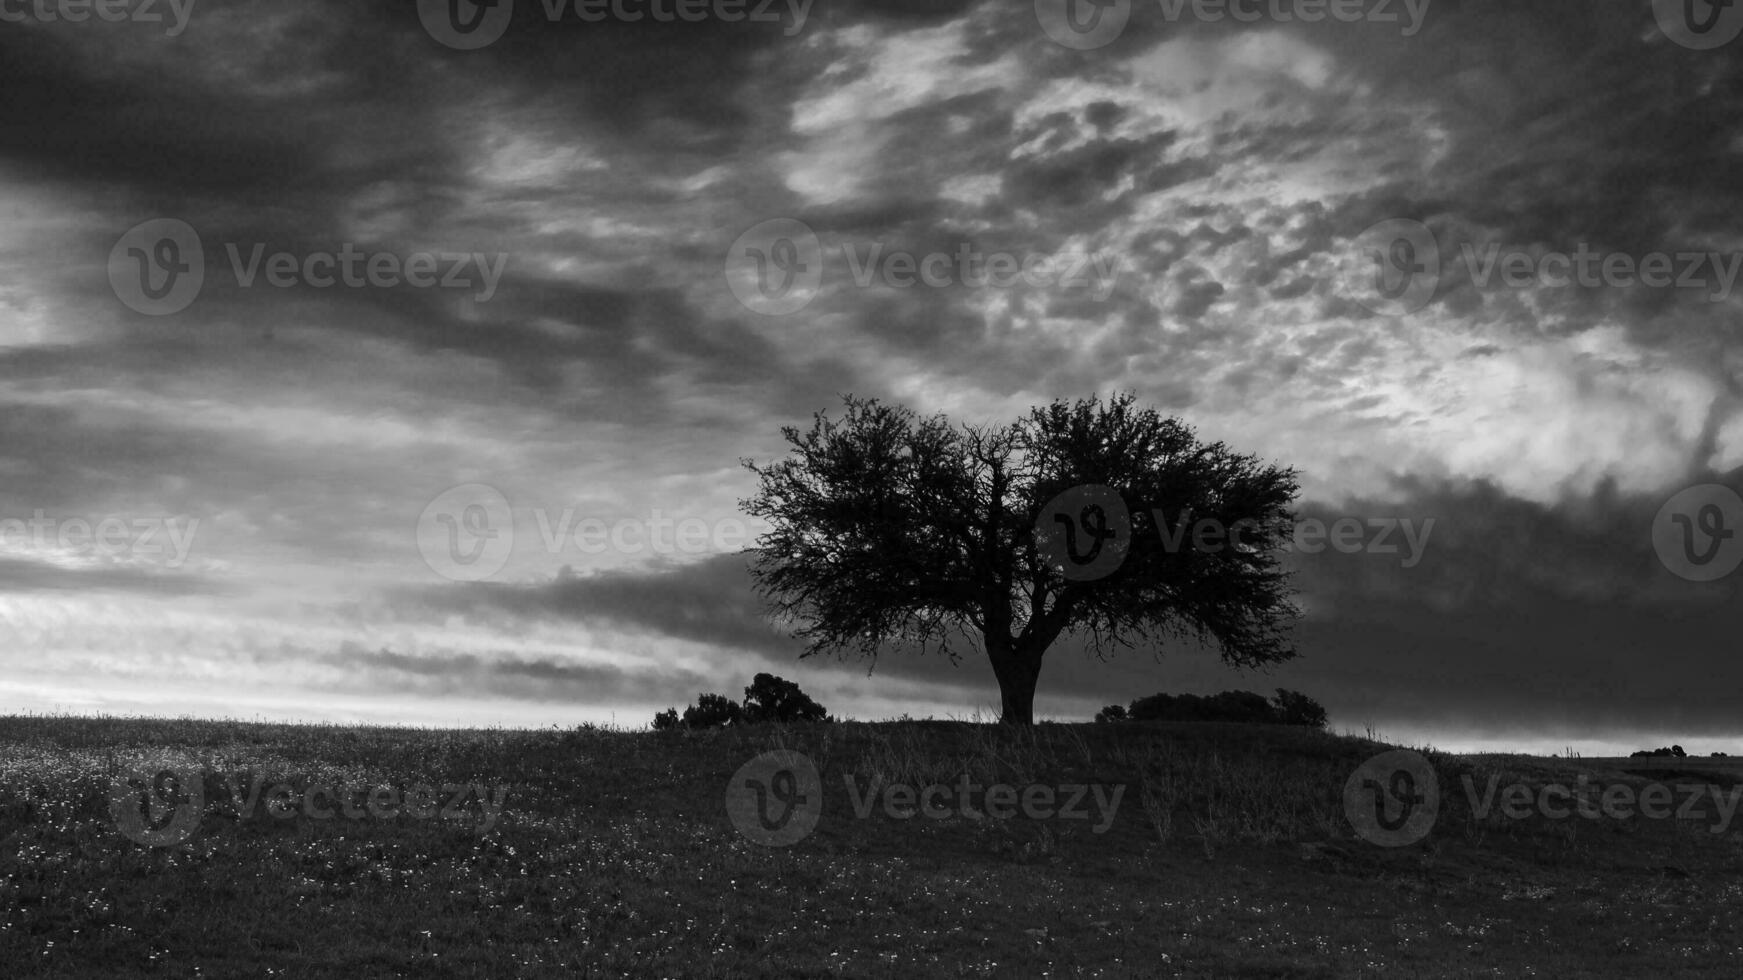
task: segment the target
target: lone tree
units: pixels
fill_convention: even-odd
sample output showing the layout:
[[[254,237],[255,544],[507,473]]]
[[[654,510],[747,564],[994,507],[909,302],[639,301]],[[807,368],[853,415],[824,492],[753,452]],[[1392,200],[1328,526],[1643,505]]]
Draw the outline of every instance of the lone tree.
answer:
[[[759,492],[741,505],[771,526],[754,551],[753,570],[759,593],[808,645],[802,656],[855,652],[874,658],[885,647],[941,652],[957,662],[962,639],[984,651],[1000,684],[1003,723],[1032,725],[1034,696],[1044,654],[1062,634],[1082,634],[1100,659],[1114,648],[1187,637],[1216,645],[1225,661],[1243,668],[1293,658],[1285,630],[1298,611],[1276,551],[1292,530],[1297,474],[1197,439],[1189,427],[1122,396],[1053,402],[1006,426],[971,426],[848,395],[842,419],[817,413],[809,430],[783,428],[791,453],[766,467],[744,460],[760,481]]]

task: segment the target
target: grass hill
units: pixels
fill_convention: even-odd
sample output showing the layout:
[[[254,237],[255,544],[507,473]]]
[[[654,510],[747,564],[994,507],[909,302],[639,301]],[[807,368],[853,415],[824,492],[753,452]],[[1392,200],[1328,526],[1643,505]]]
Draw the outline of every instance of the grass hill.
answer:
[[[1443,790],[1441,814],[1425,840],[1390,849],[1356,838],[1344,813],[1344,782],[1382,744],[1300,728],[1198,724],[1043,725],[1024,732],[963,723],[901,722],[663,732],[436,730],[164,720],[0,717],[0,959],[7,977],[1132,977],[1740,976],[1743,966],[1743,858],[1736,826],[1716,833],[1712,798],[1672,820],[1476,816],[1463,787],[1502,782],[1642,787],[1650,780],[1736,788],[1740,776],[1719,761],[1656,776],[1635,761],[1427,755]],[[726,794],[741,766],[763,752],[803,752],[820,773],[822,804],[813,832],[785,848],[753,843],[730,820]],[[201,779],[197,828],[182,842],[147,848],[124,837],[110,798],[118,777],[138,765],[179,765]],[[1081,818],[1042,811],[995,819],[990,798],[933,795],[930,815],[898,795],[886,809],[879,786],[1047,786],[1055,811],[1083,786]],[[367,815],[366,793],[398,803],[398,816]],[[769,782],[774,803],[792,804],[794,786]]]

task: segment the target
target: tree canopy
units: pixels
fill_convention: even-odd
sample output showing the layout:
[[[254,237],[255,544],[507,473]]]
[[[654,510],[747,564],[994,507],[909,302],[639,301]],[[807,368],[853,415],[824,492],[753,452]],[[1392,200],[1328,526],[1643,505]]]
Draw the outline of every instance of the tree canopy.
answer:
[[[1228,663],[1249,668],[1290,659],[1287,624],[1299,614],[1277,550],[1292,530],[1297,475],[1215,443],[1201,443],[1186,423],[1139,406],[1131,394],[1107,399],[1057,400],[1005,425],[968,425],[849,395],[840,419],[818,412],[808,429],[784,428],[789,454],[766,466],[744,461],[759,480],[758,492],[741,505],[771,527],[752,552],[756,586],[775,614],[807,642],[805,657],[830,652],[874,657],[887,648],[909,647],[958,657],[964,641],[987,655],[1001,687],[1001,720],[1029,724],[1043,655],[1062,634],[1081,634],[1098,656],[1143,642],[1159,652],[1167,641],[1188,638],[1214,646]]]

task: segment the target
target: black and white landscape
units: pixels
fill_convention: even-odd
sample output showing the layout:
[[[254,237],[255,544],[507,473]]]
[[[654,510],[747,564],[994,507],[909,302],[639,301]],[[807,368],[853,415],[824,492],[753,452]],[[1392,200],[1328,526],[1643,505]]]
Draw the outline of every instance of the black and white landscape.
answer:
[[[1734,818],[1743,789],[1743,600],[1743,5],[1726,0],[531,0],[0,0],[0,952],[6,976],[1467,976],[1735,976],[1742,953]]]

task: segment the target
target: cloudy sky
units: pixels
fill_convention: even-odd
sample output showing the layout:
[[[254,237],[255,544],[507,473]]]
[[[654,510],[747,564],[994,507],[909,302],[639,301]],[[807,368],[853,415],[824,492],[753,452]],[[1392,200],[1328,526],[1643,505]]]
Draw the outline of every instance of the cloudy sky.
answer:
[[[656,710],[773,670],[847,717],[996,715],[997,689],[984,662],[808,660],[762,617],[737,550],[757,531],[737,506],[754,485],[738,460],[779,455],[781,430],[855,392],[974,422],[1007,420],[1048,399],[1127,390],[1214,438],[1302,471],[1304,519],[1435,522],[1419,553],[1297,554],[1302,658],[1267,675],[1236,673],[1200,650],[1133,651],[1101,664],[1065,643],[1046,662],[1037,711],[1066,719],[1152,691],[1297,688],[1324,702],[1336,727],[1445,747],[1628,748],[1667,743],[1743,752],[1740,571],[1701,583],[1654,545],[1666,502],[1690,486],[1743,486],[1743,349],[1734,275],[1743,195],[1743,40],[1702,51],[1636,0],[1368,4],[1359,22],[1209,21],[1156,0],[1109,6],[1101,32],[1067,36],[1031,3],[888,0],[771,8],[780,19],[590,22],[522,0],[494,43],[458,50],[410,3],[160,1],[123,19],[72,21],[8,1],[0,40],[0,526],[0,709],[499,725],[644,724]],[[1499,253],[1623,256],[1604,281],[1481,272]],[[964,252],[1030,261],[1033,274],[990,283],[939,260],[931,284],[906,285],[900,258]],[[1377,294],[1383,264],[1421,269],[1437,248],[1439,273],[1413,302]],[[1429,231],[1425,249],[1368,248],[1381,222]],[[1688,520],[1736,520],[1720,494]],[[1674,264],[1671,285],[1645,274],[1655,253]]]

